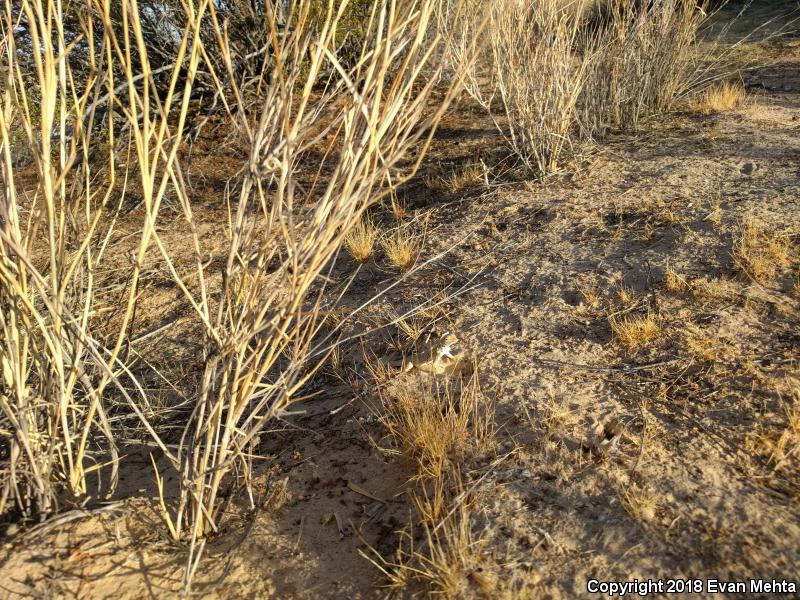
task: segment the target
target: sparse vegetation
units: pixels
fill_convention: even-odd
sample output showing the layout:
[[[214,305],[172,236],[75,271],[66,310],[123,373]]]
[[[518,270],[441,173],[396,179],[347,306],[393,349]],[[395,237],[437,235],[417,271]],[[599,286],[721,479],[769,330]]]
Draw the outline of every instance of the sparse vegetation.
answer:
[[[345,246],[352,257],[359,262],[365,262],[372,256],[377,238],[377,231],[372,221],[368,216],[360,220],[351,230],[345,240]]]
[[[800,274],[796,110],[800,105],[796,22],[774,3],[678,0],[304,0],[92,1],[6,0],[0,20],[0,532],[5,594],[34,597],[190,597],[373,597],[378,586],[394,597],[494,598],[575,597],[575,581],[648,566],[706,577],[788,577],[800,532],[800,365]]]
[[[739,107],[744,102],[745,96],[744,88],[740,82],[729,82],[725,81],[711,85],[701,93],[695,104],[695,110],[704,114],[709,114],[721,112],[733,109]]]
[[[402,270],[407,270],[413,265],[417,258],[419,251],[419,236],[413,233],[410,226],[401,224],[381,236],[380,244],[386,257],[392,265]]]
[[[781,269],[791,264],[792,256],[792,245],[787,237],[776,232],[768,230],[762,221],[752,215],[747,215],[741,222],[737,231],[734,249],[734,257],[741,271],[762,284],[769,283]]]
[[[632,350],[636,350],[641,348],[658,339],[662,332],[662,328],[656,315],[650,312],[643,316],[639,315],[617,317],[613,316],[609,317],[609,322],[615,337],[625,348]]]
[[[634,304],[636,299],[635,294],[630,288],[624,285],[619,285],[616,291],[617,297],[622,306],[628,307]]]
[[[708,3],[691,0],[655,0],[647,2],[605,2],[597,12],[595,23],[584,36],[586,46],[594,55],[588,71],[579,106],[579,124],[585,132],[593,136],[602,135],[610,128],[636,129],[644,118],[669,110],[677,99],[686,96],[703,76],[710,57],[704,54],[704,47],[697,43],[698,34],[706,21]]]
[[[554,172],[561,166],[564,152],[571,149],[578,102],[586,80],[592,54],[576,49],[580,33],[580,20],[561,8],[561,2],[554,0],[533,3],[516,0],[508,0],[494,5],[489,29],[491,56],[492,89],[487,91],[486,109],[491,109],[492,98],[496,92],[502,102],[507,127],[498,126],[506,135],[508,144],[527,168],[544,175]]]
[[[709,333],[694,325],[688,325],[685,330],[686,340],[686,347],[689,353],[698,361],[710,363],[725,357],[723,345],[723,341],[716,337],[709,335]]]
[[[602,297],[596,284],[584,285],[579,288],[579,293],[580,293],[585,307],[590,310],[596,310],[601,304]]]
[[[482,571],[480,564],[481,539],[473,531],[473,520],[469,500],[459,499],[454,507],[449,509],[452,499],[440,482],[429,494],[424,491],[412,493],[411,501],[421,519],[419,535],[412,530],[402,532],[400,545],[391,561],[379,556],[363,555],[369,560],[384,574],[386,581],[384,586],[397,592],[406,593],[418,585],[428,594],[453,600],[471,597],[476,571]]]
[[[493,435],[491,406],[482,395],[476,374],[470,379],[463,382],[424,385],[421,389],[412,383],[394,385],[390,391],[382,392],[382,410],[379,417],[391,435],[400,444],[403,454],[414,464],[418,477],[428,480],[440,480],[452,469],[458,466],[470,452],[490,443]]]

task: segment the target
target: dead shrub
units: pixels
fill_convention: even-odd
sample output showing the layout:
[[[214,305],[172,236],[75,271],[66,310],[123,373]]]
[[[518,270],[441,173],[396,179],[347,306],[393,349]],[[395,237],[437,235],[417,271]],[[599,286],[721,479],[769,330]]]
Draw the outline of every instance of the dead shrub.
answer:
[[[478,62],[466,73],[467,91],[488,111],[521,163],[539,176],[555,172],[582,141],[600,138],[611,128],[635,129],[644,117],[669,110],[677,98],[683,97],[709,77],[708,57],[696,40],[708,16],[703,5],[691,0],[653,0],[646,2],[566,2],[562,0],[503,0],[492,5],[484,33],[485,45]],[[462,13],[448,20],[440,17],[439,29],[444,32],[447,47],[446,60],[457,66],[463,56],[469,56],[477,35],[474,26],[487,13],[485,3],[469,2]]]
[[[677,99],[686,95],[694,86],[707,69],[702,59],[706,58],[697,42],[698,34],[707,19],[703,4],[692,0],[651,0],[647,2],[606,2],[599,18],[584,30],[582,45],[593,56],[578,105],[578,122],[585,136],[601,136],[610,128],[636,129],[642,118],[669,110]]]
[[[495,120],[510,146],[525,166],[540,175],[546,175],[555,171],[561,166],[565,151],[571,150],[578,102],[589,72],[592,57],[578,48],[581,21],[569,11],[564,11],[559,0],[543,0],[536,2],[521,0],[506,0],[494,6],[488,32],[491,51],[491,67],[494,88],[484,105],[491,111],[492,97],[496,91],[502,104],[505,127]]]

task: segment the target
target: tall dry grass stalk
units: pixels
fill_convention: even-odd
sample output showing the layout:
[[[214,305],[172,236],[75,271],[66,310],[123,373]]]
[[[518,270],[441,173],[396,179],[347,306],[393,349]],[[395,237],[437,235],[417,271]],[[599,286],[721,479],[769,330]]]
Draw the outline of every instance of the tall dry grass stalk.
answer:
[[[128,84],[127,106],[121,107],[131,121],[149,212],[135,264],[140,265],[166,184],[166,176],[156,186],[156,163],[174,161],[175,146],[165,118],[177,96],[175,86],[155,103],[146,76],[140,92],[134,88],[135,73],[148,67],[132,63],[129,49],[142,43],[135,5],[124,4],[123,10],[131,29],[118,41],[108,27],[102,35],[94,27],[109,20],[109,3],[87,4],[91,17],[82,22],[80,31],[66,33],[67,9],[59,1],[23,0],[17,3],[6,2],[2,22],[2,44],[4,80],[0,126],[4,188],[0,216],[0,361],[2,369],[0,404],[8,459],[3,466],[0,513],[13,507],[25,517],[42,517],[57,509],[62,499],[80,503],[87,497],[89,474],[97,475],[96,494],[114,491],[118,458],[103,396],[110,382],[137,412],[147,401],[138,387],[139,397],[135,402],[127,390],[137,390],[136,380],[121,383],[128,373],[120,358],[136,296],[138,268],[134,269],[122,323],[108,345],[102,345],[95,334],[99,309],[96,274],[109,257],[109,245],[120,205],[116,189],[119,181],[113,148],[116,142],[115,123],[110,120],[102,140],[97,138],[96,101],[120,73]],[[197,58],[197,47],[186,29],[177,63]],[[94,169],[90,156],[98,147],[111,149],[101,173]],[[74,54],[84,54],[89,77],[76,72]],[[17,169],[20,154],[33,157],[28,171]],[[26,61],[17,41],[37,50]],[[103,483],[100,473],[110,469],[108,481]]]
[[[480,58],[466,73],[466,91],[489,112],[513,152],[524,166],[541,177],[558,170],[577,143],[602,137],[611,128],[636,128],[643,117],[668,110],[677,98],[684,96],[709,78],[711,50],[699,47],[698,34],[708,17],[704,4],[689,0],[666,0],[609,2],[597,0],[503,0],[488,7],[484,2],[468,2],[461,13],[442,11],[438,23],[446,42],[445,61],[453,66],[463,64],[462,57],[471,56],[476,43]],[[489,20],[480,42],[472,25],[488,12]]]
[[[134,314],[143,257],[149,245],[180,140],[173,127],[180,131],[186,119],[188,93],[199,56],[199,43],[189,24],[184,31],[167,90],[157,89],[148,66],[138,9],[132,2],[117,7],[126,26],[123,38],[115,36],[109,3],[96,2],[77,9],[83,19],[76,19],[76,7],[52,1],[24,0],[18,3],[6,2],[2,20],[3,93],[0,126],[4,188],[0,216],[0,362],[3,368],[0,383],[3,436],[8,460],[3,464],[0,512],[15,510],[26,518],[43,517],[59,508],[60,501],[81,502],[114,491],[118,459],[113,432],[108,419],[105,393],[110,383],[135,413],[143,417],[149,401],[123,360],[130,326]],[[147,212],[123,301],[122,315],[112,336],[102,335],[105,307],[96,277],[114,263],[112,238],[125,194],[124,185],[131,170],[139,177]],[[121,176],[115,150],[121,128],[132,142],[136,166]],[[122,124],[110,117],[101,128],[100,117],[110,103],[123,113]],[[183,90],[178,84],[178,72],[188,65]]]
[[[559,169],[564,151],[570,149],[577,103],[584,86],[592,56],[577,47],[581,21],[572,9],[567,11],[560,0],[543,0],[536,2],[524,0],[508,0],[495,7],[491,24],[492,70],[506,123],[500,130],[506,132],[509,145],[525,166],[541,174],[547,174]]]
[[[351,69],[341,64],[332,50],[337,27],[345,2],[337,10],[331,2],[321,30],[311,27],[309,4],[299,3],[282,36],[273,35],[272,64],[266,64],[268,85],[254,126],[240,122],[251,151],[238,197],[229,199],[231,208],[228,255],[223,269],[220,302],[214,303],[198,254],[198,276],[194,285],[174,274],[206,329],[205,366],[196,407],[184,430],[176,465],[186,483],[174,513],[164,508],[172,536],[196,542],[215,530],[222,510],[217,498],[235,483],[227,477],[234,471],[249,479],[249,448],[256,443],[265,423],[281,414],[326,358],[314,344],[322,324],[320,309],[324,285],[318,283],[348,234],[370,204],[381,197],[380,190],[399,181],[398,165],[411,147],[426,140],[443,111],[424,111],[435,83],[421,79],[438,41],[426,37],[433,4],[381,2],[374,4],[360,58]],[[306,191],[297,185],[296,164],[319,142],[327,148],[317,185]],[[240,98],[238,83],[229,75],[228,84]],[[223,36],[219,37],[223,54],[230,53]],[[334,71],[334,77],[321,78],[327,67]],[[187,201],[184,215],[192,222],[190,206]],[[324,167],[332,174],[325,180],[320,176]]]
[[[436,28],[443,41],[441,59],[445,66],[441,76],[450,78],[459,73],[462,78],[464,90],[481,104],[485,103],[486,79],[491,79],[492,71],[486,72],[486,67],[489,63],[490,48],[487,43],[489,18],[486,9],[486,3],[481,0],[464,0],[460,2],[453,2],[449,0],[440,0],[436,9]]]
[[[174,55],[165,57],[142,23],[147,3],[95,1],[65,6],[56,0],[6,0],[2,23],[3,76],[0,148],[4,185],[0,216],[0,432],[7,455],[3,462],[0,513],[13,508],[27,517],[52,513],[64,497],[80,502],[99,492],[88,476],[104,474],[102,494],[113,490],[119,457],[108,402],[122,398],[178,474],[179,487],[173,499],[162,489],[162,512],[171,537],[190,544],[189,583],[206,536],[217,530],[222,513],[221,495],[250,482],[251,457],[265,424],[285,410],[332,349],[329,341],[319,345],[326,277],[342,244],[368,208],[417,170],[436,126],[455,93],[457,78],[434,103],[432,97],[441,67],[435,59],[441,40],[433,30],[434,0],[372,2],[359,53],[345,62],[337,55],[339,28],[349,2],[296,1],[287,15],[278,15],[270,1],[264,5],[265,47],[244,56],[232,45],[225,13],[213,0],[200,0],[171,15],[168,37],[175,45]],[[165,439],[150,421],[150,400],[132,373],[128,351],[146,257],[157,255],[190,308],[181,320],[203,331],[202,376],[179,439]],[[184,173],[193,87],[200,76],[215,87],[213,103],[249,148],[244,168],[230,174],[225,255],[210,264]],[[97,273],[118,268],[114,235],[127,187],[134,180],[140,189],[143,209],[114,322],[105,321],[109,298],[98,291]],[[195,262],[191,276],[158,227],[166,194],[183,214]],[[312,186],[300,185],[298,164],[311,152],[324,156]],[[31,61],[22,60],[19,42],[31,49]],[[19,167],[22,155],[35,157],[23,172]],[[412,148],[417,150],[413,163],[403,162]]]
[[[698,46],[698,35],[708,18],[707,3],[694,0],[653,0],[645,3],[626,0],[621,2],[608,2],[594,12],[594,17],[584,28],[581,44],[593,57],[579,102],[578,121],[585,135],[592,137],[602,136],[610,128],[635,129],[644,117],[665,112],[671,109],[675,100],[685,96],[697,82],[700,74],[709,68],[702,63],[707,51]]]

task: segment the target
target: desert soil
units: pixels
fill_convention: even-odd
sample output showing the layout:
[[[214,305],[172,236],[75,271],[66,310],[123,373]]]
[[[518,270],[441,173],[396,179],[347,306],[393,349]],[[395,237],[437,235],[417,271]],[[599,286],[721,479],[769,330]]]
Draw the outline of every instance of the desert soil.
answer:
[[[469,464],[464,476],[482,496],[473,516],[486,574],[474,573],[476,591],[490,581],[522,598],[587,598],[586,579],[627,580],[635,578],[800,579],[800,461],[795,453],[776,459],[775,446],[787,428],[794,395],[800,388],[800,286],[797,249],[800,228],[800,36],[791,35],[759,45],[771,63],[745,76],[747,101],[735,110],[705,116],[687,109],[648,122],[639,132],[618,133],[544,183],[519,180],[490,121],[465,98],[443,124],[422,174],[398,194],[423,241],[419,262],[441,255],[405,278],[359,317],[352,330],[435,297],[444,301],[427,315],[430,330],[455,332],[466,351],[476,356],[483,395],[496,399],[496,448]],[[396,331],[391,330],[344,345],[338,371],[330,367],[315,382],[316,397],[300,403],[264,437],[257,490],[278,490],[254,512],[247,498],[234,497],[223,531],[206,547],[193,590],[208,598],[369,598],[385,596],[381,573],[361,555],[373,549],[390,558],[412,513],[405,494],[411,467],[386,449],[390,444],[374,415],[375,396],[352,382],[368,375],[363,356],[385,356]],[[9,536],[2,547],[1,597],[169,598],[180,588],[185,552],[167,541],[158,515],[148,455],[129,454],[117,503]],[[754,218],[790,245],[790,257],[768,278],[757,282],[735,256],[744,221]],[[399,277],[379,256],[361,268],[343,305],[352,308]],[[650,316],[660,330],[639,348],[623,345],[611,324]],[[481,162],[491,169],[487,179],[454,191],[436,181]],[[598,433],[618,423],[620,435],[608,453],[597,452]],[[204,219],[211,233],[224,208],[210,204]],[[346,256],[337,267],[343,281],[357,266]]]

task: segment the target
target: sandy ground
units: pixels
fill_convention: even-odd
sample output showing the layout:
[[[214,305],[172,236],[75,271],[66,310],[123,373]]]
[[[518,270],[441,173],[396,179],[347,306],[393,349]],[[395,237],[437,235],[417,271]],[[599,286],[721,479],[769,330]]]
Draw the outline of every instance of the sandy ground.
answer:
[[[654,121],[636,134],[619,134],[545,184],[526,184],[509,176],[454,192],[434,183],[438,176],[460,171],[480,157],[498,173],[503,171],[501,141],[485,118],[466,102],[451,115],[438,135],[429,170],[400,194],[424,240],[421,262],[450,249],[392,289],[352,327],[377,323],[386,310],[403,311],[426,299],[451,297],[427,315],[430,330],[455,332],[465,349],[476,356],[484,396],[496,399],[496,448],[468,465],[464,477],[481,497],[472,516],[486,575],[468,592],[478,594],[490,576],[521,598],[587,598],[586,581],[672,578],[800,580],[800,459],[796,452],[777,461],[774,448],[788,427],[794,393],[800,393],[799,335],[800,39],[791,36],[768,46],[776,61],[747,77],[747,104],[722,114],[675,113]],[[370,407],[375,399],[352,382],[365,373],[362,344],[345,346],[339,369],[330,368],[314,384],[321,395],[296,407],[301,413],[276,424],[263,443],[264,464],[256,490],[287,488],[253,512],[244,498],[234,500],[222,534],[209,544],[197,573],[195,591],[206,598],[382,598],[382,574],[359,553],[393,554],[398,533],[412,517],[405,493],[411,467],[385,449],[388,442]],[[128,455],[118,504],[8,537],[2,548],[1,597],[168,598],[180,587],[185,554],[166,540],[156,511],[147,455]],[[757,282],[736,259],[736,244],[747,218],[759,218],[768,233],[790,242],[788,259],[767,279]],[[362,267],[345,304],[353,307],[397,277],[379,258]],[[658,323],[658,333],[638,348],[624,345],[611,324],[649,315]],[[597,433],[617,422],[620,436],[609,453],[597,456]],[[380,357],[390,352],[391,332],[367,338],[369,354]],[[338,266],[343,279],[356,265],[347,257]]]

